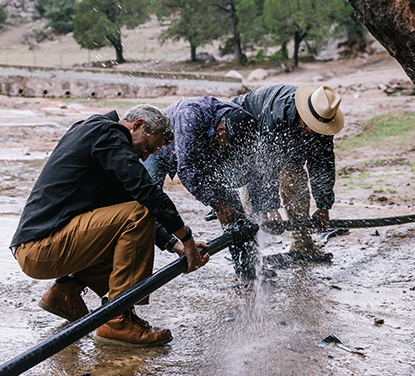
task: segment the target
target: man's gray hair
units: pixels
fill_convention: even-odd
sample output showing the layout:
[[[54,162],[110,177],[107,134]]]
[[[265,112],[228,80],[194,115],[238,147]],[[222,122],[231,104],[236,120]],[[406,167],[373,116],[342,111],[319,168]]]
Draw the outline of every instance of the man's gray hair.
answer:
[[[138,119],[145,119],[144,132],[154,134],[163,133],[165,137],[165,144],[167,145],[173,143],[174,137],[171,119],[163,112],[157,108],[151,105],[147,104],[138,105],[128,110],[124,115],[122,119],[130,123],[134,123]]]

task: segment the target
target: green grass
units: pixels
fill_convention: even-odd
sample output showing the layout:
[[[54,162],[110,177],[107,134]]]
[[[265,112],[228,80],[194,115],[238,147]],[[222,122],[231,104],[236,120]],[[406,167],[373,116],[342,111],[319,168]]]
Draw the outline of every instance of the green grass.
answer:
[[[349,151],[364,147],[373,148],[378,148],[384,146],[389,146],[393,145],[397,146],[413,144],[413,140],[415,139],[415,114],[411,112],[406,112],[400,111],[374,117],[365,121],[363,125],[363,130],[360,135],[340,140],[337,146],[339,151]]]
[[[365,180],[369,178],[370,176],[367,172],[363,171],[358,174],[358,175],[354,177],[350,176],[343,176],[342,178],[344,179],[343,184],[349,190],[355,189],[356,185],[357,186],[364,189],[371,189],[373,188],[373,184],[366,182]]]
[[[372,189],[373,185],[369,183],[362,182],[357,184],[360,188],[367,189]]]

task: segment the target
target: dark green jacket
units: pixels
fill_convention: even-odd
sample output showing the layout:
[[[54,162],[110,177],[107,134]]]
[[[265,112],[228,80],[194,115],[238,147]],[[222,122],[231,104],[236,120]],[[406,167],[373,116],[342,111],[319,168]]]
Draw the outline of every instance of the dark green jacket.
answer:
[[[313,196],[319,209],[330,209],[334,203],[335,159],[333,148],[333,136],[315,134],[306,137],[301,135],[299,124],[299,116],[296,109],[294,96],[297,86],[282,84],[278,84],[260,88],[234,98],[233,102],[238,104],[255,117],[258,122],[260,143],[258,147],[257,166],[251,178],[252,182],[248,184],[248,188],[253,198],[252,203],[254,212],[267,211],[280,207],[279,186],[279,174],[283,165],[287,163],[300,167],[306,165],[309,176]]]

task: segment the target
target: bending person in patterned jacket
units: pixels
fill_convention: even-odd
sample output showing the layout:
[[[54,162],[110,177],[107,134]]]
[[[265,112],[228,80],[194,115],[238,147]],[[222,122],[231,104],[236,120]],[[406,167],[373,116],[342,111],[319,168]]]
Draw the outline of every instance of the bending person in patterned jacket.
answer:
[[[241,219],[246,220],[243,207],[236,189],[237,185],[229,175],[238,172],[244,174],[249,170],[255,155],[255,144],[257,137],[257,127],[256,120],[247,112],[237,105],[231,102],[221,101],[211,96],[200,97],[183,99],[167,108],[165,112],[171,118],[175,136],[174,143],[161,149],[144,163],[152,178],[162,186],[167,175],[173,178],[177,174],[184,187],[199,201],[215,210],[221,223],[224,228]],[[237,276],[253,279],[256,275],[255,264],[255,247],[251,244],[246,243],[240,247],[231,246],[230,250]],[[177,240],[173,236],[166,246],[168,250]]]

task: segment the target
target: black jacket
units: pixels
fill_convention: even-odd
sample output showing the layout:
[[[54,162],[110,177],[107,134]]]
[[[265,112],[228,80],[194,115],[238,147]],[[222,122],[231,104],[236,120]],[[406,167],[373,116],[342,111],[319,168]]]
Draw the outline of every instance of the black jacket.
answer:
[[[314,134],[310,136],[301,136],[299,124],[299,117],[295,103],[295,93],[297,86],[282,84],[277,84],[260,88],[234,98],[233,102],[237,103],[256,118],[258,122],[260,142],[258,147],[256,171],[251,174],[251,186],[248,182],[248,189],[253,196],[253,211],[267,211],[280,208],[279,187],[279,174],[283,165],[287,163],[300,167],[306,164],[309,176],[312,193],[318,208],[323,209],[330,209],[334,203],[335,159],[333,148],[333,136],[327,136],[319,134]]]
[[[11,242],[11,246],[46,237],[55,229],[63,227],[75,216],[98,208],[135,200],[146,206],[169,233],[174,233],[184,225],[173,203],[160,187],[155,185],[133,149],[130,131],[123,125],[119,123],[117,112],[113,111],[105,115],[94,115],[86,120],[74,124],[62,138],[46,163],[26,203],[17,229]]]

